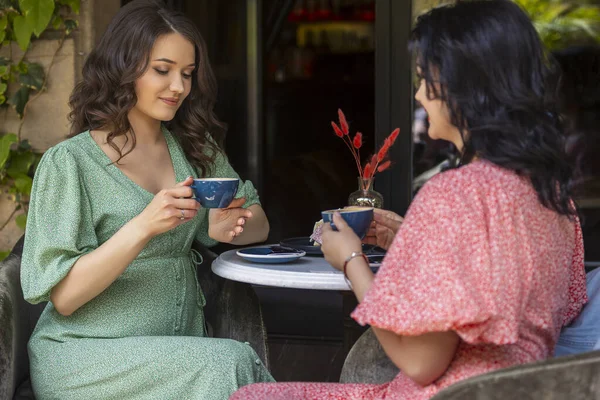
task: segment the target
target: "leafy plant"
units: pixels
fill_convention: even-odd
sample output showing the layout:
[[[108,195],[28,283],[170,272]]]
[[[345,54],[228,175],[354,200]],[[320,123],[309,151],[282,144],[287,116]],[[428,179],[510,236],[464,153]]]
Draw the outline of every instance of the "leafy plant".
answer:
[[[545,45],[548,49],[553,50],[566,47],[573,44],[592,43],[600,43],[600,8],[597,3],[589,1],[571,0],[513,0],[518,4],[528,13]]]
[[[26,222],[29,198],[33,180],[33,173],[41,155],[34,152],[27,141],[22,139],[21,134],[27,113],[28,106],[46,90],[47,76],[42,65],[27,61],[26,57],[33,37],[39,38],[45,32],[50,30],[60,34],[58,45],[48,68],[50,70],[65,39],[79,24],[72,16],[79,13],[80,0],[0,0],[0,47],[8,57],[0,57],[0,107],[13,107],[20,119],[20,123],[17,132],[0,132],[0,187],[16,204],[15,209],[7,219],[0,222],[0,232],[18,212],[15,223],[24,230]],[[13,54],[13,43],[23,51],[18,60]],[[1,251],[0,260],[7,256],[7,252]]]
[[[547,48],[553,50],[566,47],[573,44],[594,43],[600,42],[600,1],[596,0],[513,0],[527,12]],[[454,3],[460,0],[414,0],[413,12],[415,17],[434,7],[444,4]]]

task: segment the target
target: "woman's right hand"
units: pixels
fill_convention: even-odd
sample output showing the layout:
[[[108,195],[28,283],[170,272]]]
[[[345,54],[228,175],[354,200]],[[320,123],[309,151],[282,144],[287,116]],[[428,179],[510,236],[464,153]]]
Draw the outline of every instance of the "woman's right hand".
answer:
[[[179,183],[175,187],[168,189],[164,189],[158,192],[150,203],[136,218],[141,227],[144,234],[153,237],[168,231],[196,217],[201,204],[192,198],[192,190],[190,186],[193,182],[193,178],[189,177],[184,181]]]
[[[367,234],[363,240],[364,243],[375,245],[387,250],[390,246],[398,231],[403,220],[403,218],[394,212],[375,208],[374,211],[374,220]]]

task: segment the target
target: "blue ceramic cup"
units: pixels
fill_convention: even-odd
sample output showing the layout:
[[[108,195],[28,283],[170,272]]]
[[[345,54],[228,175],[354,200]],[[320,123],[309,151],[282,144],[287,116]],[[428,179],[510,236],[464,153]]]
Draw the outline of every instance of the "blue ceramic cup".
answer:
[[[360,239],[364,238],[368,231],[374,216],[373,209],[372,207],[350,207],[343,209],[322,211],[322,217],[324,222],[329,222],[334,230],[338,230],[333,222],[333,215],[335,211],[339,212],[342,217],[353,230]]]
[[[229,206],[237,192],[239,184],[239,179],[235,178],[204,178],[202,179],[194,179],[194,182],[191,186],[196,200],[200,203],[203,208],[226,208]]]

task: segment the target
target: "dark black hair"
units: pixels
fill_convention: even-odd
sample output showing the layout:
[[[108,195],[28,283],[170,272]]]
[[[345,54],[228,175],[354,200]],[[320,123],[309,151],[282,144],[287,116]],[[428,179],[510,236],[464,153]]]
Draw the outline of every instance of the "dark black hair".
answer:
[[[426,81],[428,99],[438,98],[448,106],[451,123],[459,129],[463,139],[462,163],[468,163],[475,157],[486,160],[529,178],[543,205],[563,215],[574,215],[576,211],[570,200],[575,170],[566,156],[566,135],[557,111],[557,93],[558,71],[552,64],[531,21],[518,5],[509,0],[460,1],[456,4],[436,8],[419,17],[412,33],[411,47],[415,52],[421,77]]]

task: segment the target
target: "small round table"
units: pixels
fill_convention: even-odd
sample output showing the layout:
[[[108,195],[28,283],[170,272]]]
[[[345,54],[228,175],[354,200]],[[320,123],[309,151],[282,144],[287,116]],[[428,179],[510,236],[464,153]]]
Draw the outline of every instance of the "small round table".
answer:
[[[246,260],[236,254],[237,249],[224,252],[214,261],[211,268],[214,273],[223,278],[255,285],[297,289],[330,290],[341,291],[343,298],[344,326],[344,348],[346,355],[354,343],[366,328],[360,326],[349,316],[357,304],[356,298],[345,280],[342,272],[337,270],[327,263],[323,257],[307,256],[288,263],[274,264],[257,263]],[[379,264],[371,264],[372,269]]]
[[[288,263],[274,264],[257,263],[246,260],[236,254],[236,250],[231,250],[221,254],[212,264],[212,271],[217,275],[227,279],[258,285],[276,287],[300,289],[328,290],[347,291],[351,290],[345,280],[342,272],[335,269],[325,261],[324,257],[316,257],[306,256]]]

